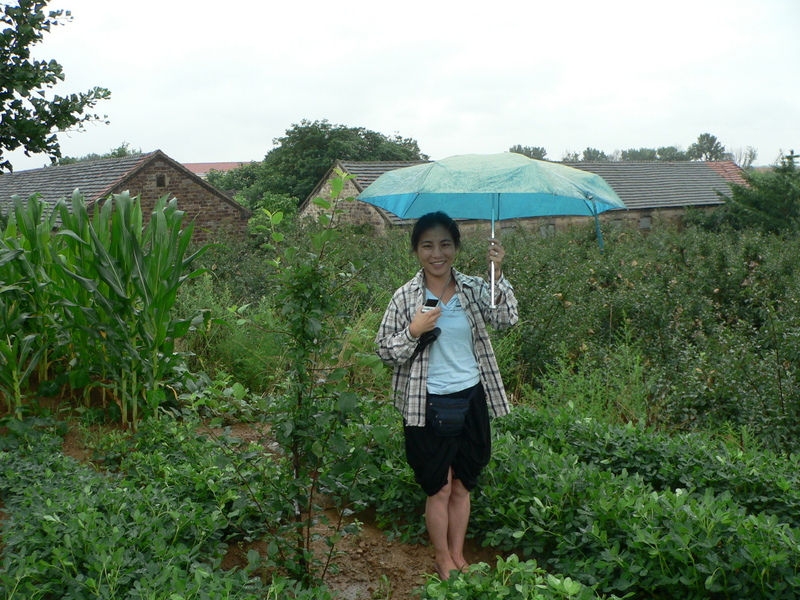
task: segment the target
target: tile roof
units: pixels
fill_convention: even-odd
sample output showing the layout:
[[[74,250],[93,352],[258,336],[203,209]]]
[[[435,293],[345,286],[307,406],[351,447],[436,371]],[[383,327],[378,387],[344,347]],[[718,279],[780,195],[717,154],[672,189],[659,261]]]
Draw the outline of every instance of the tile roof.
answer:
[[[197,175],[203,177],[213,170],[225,172],[226,171],[238,168],[253,161],[242,161],[238,162],[219,162],[197,163],[182,163],[185,168]]]
[[[562,164],[599,175],[609,184],[625,203],[629,209],[651,209],[675,207],[719,205],[724,202],[716,192],[729,193],[731,183],[745,184],[740,169],[732,162],[665,162],[656,161],[650,162],[566,162]]]
[[[0,175],[0,211],[5,212],[10,208],[12,195],[18,195],[25,199],[36,193],[40,194],[45,201],[52,205],[62,198],[70,198],[75,189],[79,189],[84,195],[87,203],[95,201],[109,194],[114,185],[147,161],[154,153],[112,159],[107,159],[12,172]]]
[[[744,177],[742,169],[732,161],[717,161],[704,163],[710,168],[714,170],[727,180],[738,185],[746,185],[747,183]]]
[[[52,207],[59,199],[70,198],[77,188],[81,191],[88,205],[105,198],[154,160],[162,160],[191,179],[224,202],[234,207],[245,215],[250,215],[250,211],[159,150],[145,154],[120,158],[103,159],[0,174],[0,213],[6,213],[13,209],[12,198],[16,194],[25,199],[36,193]]]
[[[344,161],[336,161],[341,165],[343,170],[350,174],[355,176],[355,181],[362,192],[381,175],[386,172],[402,168],[425,163],[431,161],[382,161],[366,162]]]
[[[675,207],[720,205],[723,201],[716,192],[728,193],[730,183],[745,184],[741,169],[731,161],[709,162],[566,162],[562,164],[599,175],[604,178],[630,209],[651,209]],[[366,189],[379,176],[388,171],[429,161],[379,162],[336,161],[347,172],[353,175],[360,190]],[[381,211],[391,222],[397,224],[404,221],[389,213]]]

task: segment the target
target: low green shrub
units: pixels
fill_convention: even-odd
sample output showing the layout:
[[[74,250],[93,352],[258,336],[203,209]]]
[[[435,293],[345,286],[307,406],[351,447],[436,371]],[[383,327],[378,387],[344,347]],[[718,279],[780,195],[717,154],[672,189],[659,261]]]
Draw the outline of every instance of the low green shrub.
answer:
[[[33,428],[24,422],[6,420],[10,433],[0,439],[0,493],[8,516],[3,529],[3,554],[0,572],[0,594],[7,599],[103,598],[160,599],[171,597],[202,600],[216,598],[257,600],[262,586],[245,571],[220,571],[221,537],[228,520],[220,510],[173,493],[168,482],[151,479],[145,482],[104,475],[62,455],[60,438]]]
[[[765,512],[794,527],[800,526],[800,455],[781,456],[761,448],[756,444],[743,448],[737,444],[699,434],[669,435],[634,426],[609,426],[592,419],[580,418],[571,408],[556,412],[538,411],[521,408],[511,415],[494,423],[499,433],[534,432],[537,442],[543,444],[548,451],[573,457],[580,462],[598,466],[614,474],[636,475],[656,492],[683,489],[701,492],[710,488],[720,493],[726,492],[749,513]]]
[[[493,569],[484,563],[472,565],[468,574],[463,574],[445,581],[433,578],[423,587],[421,597],[425,600],[443,599],[454,600],[495,600],[499,598],[506,600],[555,600],[559,599],[588,600],[617,599],[615,595],[607,596],[597,593],[592,589],[571,578],[548,573],[533,560],[523,562],[514,554],[505,559],[498,558],[497,566]]]
[[[797,458],[770,466],[753,454],[726,452],[725,447],[690,442],[691,438],[667,438],[642,429],[593,426],[585,421],[554,418],[519,408],[512,417],[499,420],[493,460],[473,503],[472,530],[486,545],[542,557],[550,566],[606,593],[634,593],[636,597],[725,598],[792,598],[800,594],[800,530],[796,526],[796,474]],[[670,489],[669,484],[687,482],[689,486]],[[688,483],[679,471],[689,467]],[[767,489],[776,493],[776,498],[766,498]],[[584,441],[588,448],[585,454],[580,451]],[[753,479],[741,479],[749,472]]]
[[[166,418],[143,421],[139,431],[130,435],[104,437],[94,444],[94,456],[106,469],[122,474],[131,485],[145,485],[153,481],[162,482],[171,498],[188,500],[205,507],[206,511],[220,513],[225,520],[219,527],[219,536],[226,542],[278,536],[282,516],[293,509],[291,502],[282,491],[283,484],[289,477],[286,462],[257,443],[246,443],[232,436],[229,429],[210,430],[195,419],[179,421]]]
[[[358,473],[354,472],[349,462],[340,462],[332,465],[331,479],[337,482],[337,488],[346,501],[358,510],[373,510],[377,524],[391,538],[407,543],[425,543],[427,537],[423,514],[426,496],[414,479],[414,475],[405,458],[402,418],[390,402],[373,399],[363,399],[360,410],[368,415],[368,424],[362,425],[353,422],[347,435],[355,449],[364,454],[357,461],[363,467]]]

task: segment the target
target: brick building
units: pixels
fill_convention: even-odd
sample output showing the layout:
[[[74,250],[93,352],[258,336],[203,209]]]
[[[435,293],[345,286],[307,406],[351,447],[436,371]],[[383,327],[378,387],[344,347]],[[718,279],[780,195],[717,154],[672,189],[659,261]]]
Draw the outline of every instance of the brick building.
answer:
[[[0,212],[7,213],[11,206],[11,198],[16,195],[25,198],[37,193],[52,207],[61,198],[70,198],[76,189],[83,194],[88,208],[113,194],[129,191],[132,196],[139,195],[145,219],[150,215],[157,199],[165,195],[177,199],[179,209],[186,213],[186,218],[195,220],[194,242],[207,242],[215,240],[220,233],[245,236],[247,231],[247,221],[252,213],[158,149],[148,154],[54,166],[10,173],[0,174]]]

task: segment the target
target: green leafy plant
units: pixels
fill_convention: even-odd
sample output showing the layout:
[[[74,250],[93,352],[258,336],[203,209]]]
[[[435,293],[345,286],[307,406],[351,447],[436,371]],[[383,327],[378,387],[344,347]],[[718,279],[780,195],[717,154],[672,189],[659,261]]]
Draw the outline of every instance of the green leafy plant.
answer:
[[[2,566],[0,570],[0,594],[8,599],[83,598],[170,598],[198,599],[213,597],[247,600],[261,599],[259,580],[251,578],[247,570],[228,572],[220,570],[219,538],[228,520],[219,507],[214,508],[193,498],[172,493],[168,480],[127,479],[105,475],[64,456],[61,451],[61,438],[54,436],[45,421],[7,419],[4,423],[10,433],[0,439],[0,492],[8,518],[4,525]]]
[[[24,381],[38,365],[39,382],[48,379],[54,360],[67,375],[72,389],[83,389],[86,399],[93,386],[109,389],[118,403],[123,423],[135,425],[142,410],[152,412],[169,399],[168,387],[184,359],[176,350],[175,341],[204,320],[199,314],[177,319],[173,313],[178,288],[189,278],[198,275],[189,268],[208,246],[189,254],[193,225],[183,226],[183,216],[174,199],[161,198],[145,226],[139,200],[126,194],[116,195],[90,213],[77,191],[69,203],[60,200],[48,217],[44,215],[45,203],[35,196],[25,202],[18,198],[13,201],[15,210],[0,240],[0,302],[3,306],[2,355],[10,376],[3,378],[3,392],[20,405]]]
[[[605,596],[569,577],[549,573],[537,565],[536,560],[520,561],[516,554],[504,559],[498,557],[496,568],[492,569],[485,562],[471,566],[468,574],[463,574],[445,581],[439,581],[434,575],[423,588],[422,598],[426,600],[442,599],[483,600],[492,600],[499,598],[510,600],[550,600],[563,599],[586,600],[618,599],[615,595]]]

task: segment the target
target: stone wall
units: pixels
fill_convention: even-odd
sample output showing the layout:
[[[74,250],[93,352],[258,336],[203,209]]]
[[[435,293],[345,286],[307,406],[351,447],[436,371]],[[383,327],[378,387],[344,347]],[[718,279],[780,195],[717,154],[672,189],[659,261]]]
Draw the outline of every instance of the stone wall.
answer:
[[[375,208],[365,202],[340,200],[337,207],[346,212],[336,218],[343,222],[358,225],[371,225],[376,231],[383,232],[387,224],[385,220]],[[301,211],[301,217],[315,218],[324,210],[310,201]],[[345,182],[341,198],[348,198],[357,196],[359,191],[351,179]],[[331,183],[329,178],[317,191],[315,197],[321,197],[326,200],[330,200]]]
[[[148,220],[158,198],[166,195],[177,199],[179,209],[185,212],[185,224],[193,219],[196,223],[192,241],[199,243],[206,243],[218,240],[221,233],[236,236],[246,236],[249,213],[233,201],[224,197],[220,192],[216,192],[209,186],[194,179],[181,170],[163,160],[153,160],[140,171],[124,181],[112,193],[120,193],[127,190],[133,195],[140,195],[144,218]]]

